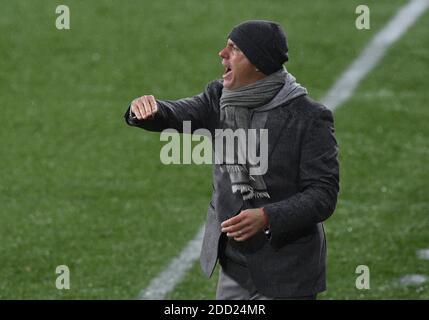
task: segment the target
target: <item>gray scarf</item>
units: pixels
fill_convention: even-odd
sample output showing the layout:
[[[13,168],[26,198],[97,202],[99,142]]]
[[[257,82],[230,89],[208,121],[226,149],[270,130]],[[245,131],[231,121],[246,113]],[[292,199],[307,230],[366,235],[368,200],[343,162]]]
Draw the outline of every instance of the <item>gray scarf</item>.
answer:
[[[268,111],[283,104],[287,101],[307,93],[306,89],[298,84],[293,76],[284,69],[282,69],[252,84],[233,90],[223,89],[220,101],[221,113],[221,121],[222,129],[232,129],[235,133],[237,129],[243,129],[247,137],[249,129],[261,129],[265,127],[267,117],[256,117],[252,120],[253,113]],[[240,191],[244,200],[255,198],[270,198],[265,182],[262,175],[250,175],[249,169],[257,164],[250,163],[246,153],[246,145],[242,145],[238,142],[238,146],[234,147],[234,159],[222,160],[221,171],[228,171],[232,185],[232,193]],[[272,103],[273,98],[282,90],[282,99],[276,103]],[[259,140],[257,136],[256,143],[256,150],[260,150]],[[239,163],[238,159],[247,159],[245,164]],[[242,142],[247,143],[248,137]]]

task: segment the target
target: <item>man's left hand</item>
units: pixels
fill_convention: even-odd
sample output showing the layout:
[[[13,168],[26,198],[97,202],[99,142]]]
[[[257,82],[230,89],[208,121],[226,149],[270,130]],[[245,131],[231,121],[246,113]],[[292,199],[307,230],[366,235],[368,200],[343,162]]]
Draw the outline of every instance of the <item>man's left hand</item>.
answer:
[[[228,237],[233,238],[237,241],[243,241],[248,239],[255,234],[268,226],[268,219],[262,208],[257,208],[255,209],[247,209],[242,211],[237,215],[229,219],[222,222],[221,227],[222,227],[221,231],[226,232]]]

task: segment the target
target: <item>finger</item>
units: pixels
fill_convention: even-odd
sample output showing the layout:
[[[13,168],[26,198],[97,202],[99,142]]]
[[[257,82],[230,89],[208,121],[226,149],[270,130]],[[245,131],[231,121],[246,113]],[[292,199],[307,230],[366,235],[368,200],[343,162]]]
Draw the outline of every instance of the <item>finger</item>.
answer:
[[[149,95],[151,96],[147,96],[147,101],[150,107],[150,110],[148,114],[148,118],[152,119],[153,118],[155,114],[157,109],[156,102],[156,101],[153,95]]]
[[[145,105],[145,96],[143,96],[139,98],[139,100],[138,104],[139,110],[144,120],[148,115],[147,114],[147,113]]]
[[[146,96],[143,96],[141,99],[141,110],[142,110],[144,114],[144,118],[148,117],[149,116],[148,111],[147,105]]]
[[[253,235],[248,234],[244,234],[246,235],[243,235],[239,237],[234,237],[234,240],[238,242],[241,242],[246,240],[250,238]]]
[[[141,120],[142,118],[141,112],[140,111],[138,107],[138,102],[134,101],[131,106],[131,110],[137,118],[137,119]]]
[[[153,116],[157,111],[158,109],[155,97],[152,95],[150,95],[148,99],[151,107],[151,112]]]
[[[231,232],[227,233],[227,236],[231,238],[240,238],[252,232],[254,228],[252,228],[251,226],[249,227],[242,228],[234,232]]]
[[[145,96],[144,99],[144,107],[146,115],[146,118],[150,116],[151,116],[152,112],[152,110],[149,100],[148,96]]]
[[[227,222],[225,226],[226,227],[239,223],[242,221],[247,220],[249,216],[247,210],[243,210],[237,215],[233,217],[226,221]]]
[[[225,227],[221,229],[222,232],[226,232],[228,233],[235,232],[244,228],[248,227],[249,225],[250,224],[246,221],[242,221],[244,220],[240,221],[240,222],[230,226],[229,227]]]
[[[258,231],[254,229],[250,229],[250,230],[243,233],[243,231],[241,235],[234,238],[235,241],[243,241],[247,240],[251,237],[255,235],[257,232]]]
[[[243,217],[240,212],[240,214],[237,215],[229,219],[222,222],[221,227],[228,227],[235,224],[240,222],[241,221]]]

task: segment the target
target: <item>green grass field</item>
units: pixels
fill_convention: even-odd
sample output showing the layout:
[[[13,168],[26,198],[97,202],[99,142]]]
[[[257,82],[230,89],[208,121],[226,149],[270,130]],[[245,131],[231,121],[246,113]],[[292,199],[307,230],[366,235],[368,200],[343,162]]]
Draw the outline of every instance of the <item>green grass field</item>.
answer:
[[[222,70],[218,53],[232,27],[243,20],[253,18],[278,20],[288,32],[290,59],[287,67],[315,98],[320,98],[372,37],[406,0],[371,0],[366,3],[371,8],[371,30],[360,31],[355,28],[355,9],[359,1],[254,1],[99,1],[95,2],[49,1],[0,1],[0,88],[1,123],[0,212],[0,299],[133,299],[182,249],[203,223],[211,190],[211,170],[209,166],[185,165],[163,166],[159,159],[160,135],[125,126],[122,116],[130,100],[143,94],[153,94],[160,99],[173,99],[199,93],[211,79],[220,77]],[[404,274],[429,274],[429,261],[417,259],[415,250],[429,248],[428,154],[429,150],[428,72],[429,60],[427,35],[429,16],[428,11],[393,47],[359,87],[354,96],[335,112],[337,137],[340,145],[341,191],[336,212],[326,224],[328,247],[328,290],[319,297],[325,299],[429,299],[429,285],[402,287],[395,283]],[[172,299],[213,299],[217,277],[205,280],[197,262],[184,279],[168,297]],[[71,12],[71,30],[60,31],[55,28],[55,7],[60,4],[69,5]],[[71,290],[56,290],[55,267],[64,264],[70,267]],[[362,264],[369,265],[371,273],[371,290],[357,290],[355,268]]]

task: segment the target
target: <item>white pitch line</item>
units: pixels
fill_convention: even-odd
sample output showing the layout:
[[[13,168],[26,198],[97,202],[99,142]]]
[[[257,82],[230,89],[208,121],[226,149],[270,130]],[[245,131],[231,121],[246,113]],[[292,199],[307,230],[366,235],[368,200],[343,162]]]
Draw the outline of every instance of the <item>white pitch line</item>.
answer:
[[[418,249],[416,253],[418,258],[421,259],[425,260],[429,260],[429,249]]]
[[[415,274],[408,274],[410,275],[406,275],[399,279],[399,284],[402,286],[418,286],[422,285],[427,282],[429,278],[425,275]]]
[[[385,54],[389,47],[403,35],[425,11],[429,6],[429,0],[412,0],[398,10],[396,14],[381,31],[379,31],[361,53],[338,79],[321,101],[326,106],[333,110],[340,106],[351,97],[353,93],[361,81],[377,64]]]
[[[333,85],[321,102],[332,110],[334,110],[345,102],[353,93],[363,78],[371,71],[384,55],[389,47],[403,35],[407,30],[424,12],[429,6],[429,0],[412,0],[399,9],[397,13],[387,24],[382,30],[378,32],[372,40]],[[189,241],[178,257],[174,258],[168,266],[155,278],[151,282],[147,288],[141,290],[138,299],[163,299],[182,279],[193,264],[199,257],[203,238],[204,226],[202,226],[195,237]]]
[[[163,300],[166,294],[173,290],[177,283],[179,283],[185,275],[188,269],[192,266],[193,262],[199,258],[204,231],[204,224],[200,229],[197,234],[186,246],[182,251],[179,256],[173,259],[166,269],[165,269],[155,278],[151,281],[147,288],[141,290],[138,299],[145,300]]]

